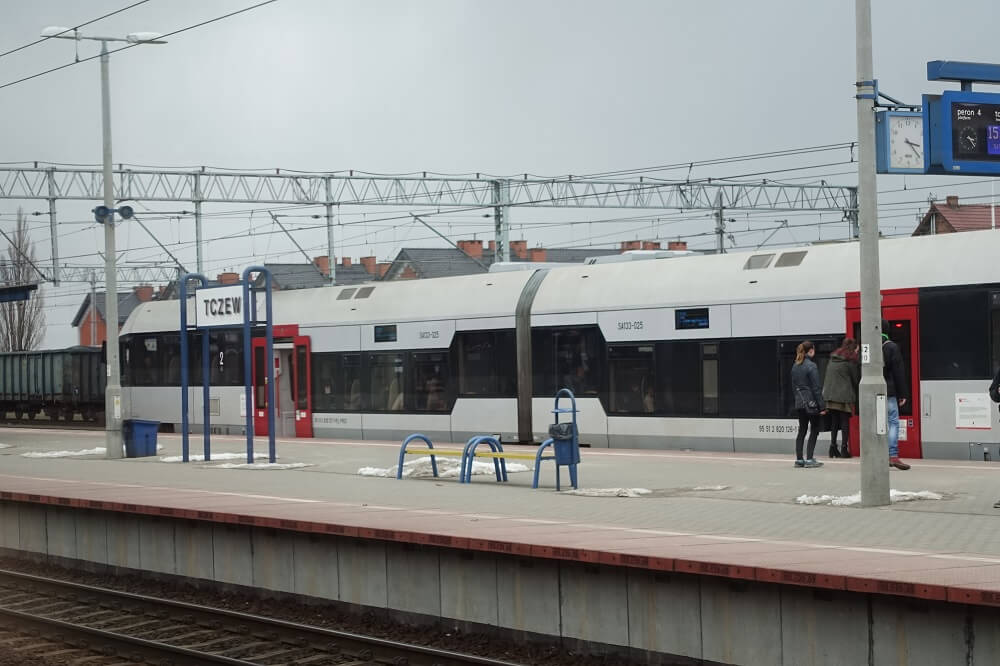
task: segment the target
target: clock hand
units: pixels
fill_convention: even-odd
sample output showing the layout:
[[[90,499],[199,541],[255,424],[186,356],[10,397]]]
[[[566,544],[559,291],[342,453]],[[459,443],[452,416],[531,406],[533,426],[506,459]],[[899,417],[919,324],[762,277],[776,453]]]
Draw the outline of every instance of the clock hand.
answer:
[[[922,157],[918,149],[920,145],[906,139],[905,141],[918,158]]]
[[[904,139],[904,142],[913,147],[919,148],[920,144],[916,143],[913,142],[908,139]]]

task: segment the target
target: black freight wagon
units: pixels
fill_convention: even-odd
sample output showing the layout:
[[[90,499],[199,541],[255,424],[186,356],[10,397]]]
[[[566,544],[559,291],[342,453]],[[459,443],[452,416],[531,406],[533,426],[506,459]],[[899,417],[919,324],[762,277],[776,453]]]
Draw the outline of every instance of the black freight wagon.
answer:
[[[106,371],[100,348],[78,346],[65,349],[0,353],[0,416],[4,419],[32,419],[43,413],[51,419],[72,420],[76,414],[91,422],[103,417]]]

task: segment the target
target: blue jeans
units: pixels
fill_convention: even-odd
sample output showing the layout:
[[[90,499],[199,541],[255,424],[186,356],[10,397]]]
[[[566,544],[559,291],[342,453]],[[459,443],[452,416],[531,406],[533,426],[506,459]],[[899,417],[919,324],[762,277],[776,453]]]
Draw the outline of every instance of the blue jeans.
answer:
[[[888,441],[889,455],[890,459],[898,457],[899,413],[898,401],[896,397],[887,397],[887,404],[888,426]]]

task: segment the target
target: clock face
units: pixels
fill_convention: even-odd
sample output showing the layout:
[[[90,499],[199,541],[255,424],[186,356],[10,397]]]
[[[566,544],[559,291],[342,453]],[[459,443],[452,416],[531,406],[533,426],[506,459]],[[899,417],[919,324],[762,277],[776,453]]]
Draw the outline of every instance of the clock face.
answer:
[[[888,119],[889,127],[889,168],[910,169],[924,169],[923,126],[923,118],[919,115],[890,115]]]

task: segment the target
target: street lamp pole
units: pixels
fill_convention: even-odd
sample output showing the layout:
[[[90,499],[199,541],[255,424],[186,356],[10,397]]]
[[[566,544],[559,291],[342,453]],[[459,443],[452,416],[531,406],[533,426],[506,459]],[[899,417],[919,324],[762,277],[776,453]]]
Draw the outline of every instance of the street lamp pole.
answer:
[[[859,391],[861,469],[861,501],[863,506],[885,506],[890,504],[886,399],[887,387],[883,373],[879,260],[879,239],[877,211],[874,102],[875,90],[873,71],[871,22],[871,0],[856,0],[857,117],[859,156],[858,206],[860,271],[862,374]]]
[[[107,381],[105,397],[106,413],[106,458],[115,459],[123,457],[121,395],[118,332],[118,308],[116,262],[116,242],[114,222],[114,200],[112,167],[109,68],[109,58],[106,40],[102,40],[100,57],[102,113],[103,171],[103,190],[104,206],[111,211],[105,219],[104,226],[105,238],[106,340]]]
[[[99,221],[103,222],[105,243],[106,333],[106,374],[107,378],[105,398],[106,434],[106,459],[123,458],[121,386],[118,335],[118,308],[116,258],[115,217],[112,162],[111,119],[108,42],[123,42],[131,44],[163,44],[158,33],[130,33],[125,38],[103,37],[83,37],[77,30],[59,27],[49,27],[42,30],[41,37],[101,41],[100,59],[103,159],[103,211],[98,216]],[[122,207],[123,217],[129,217],[131,212]]]

